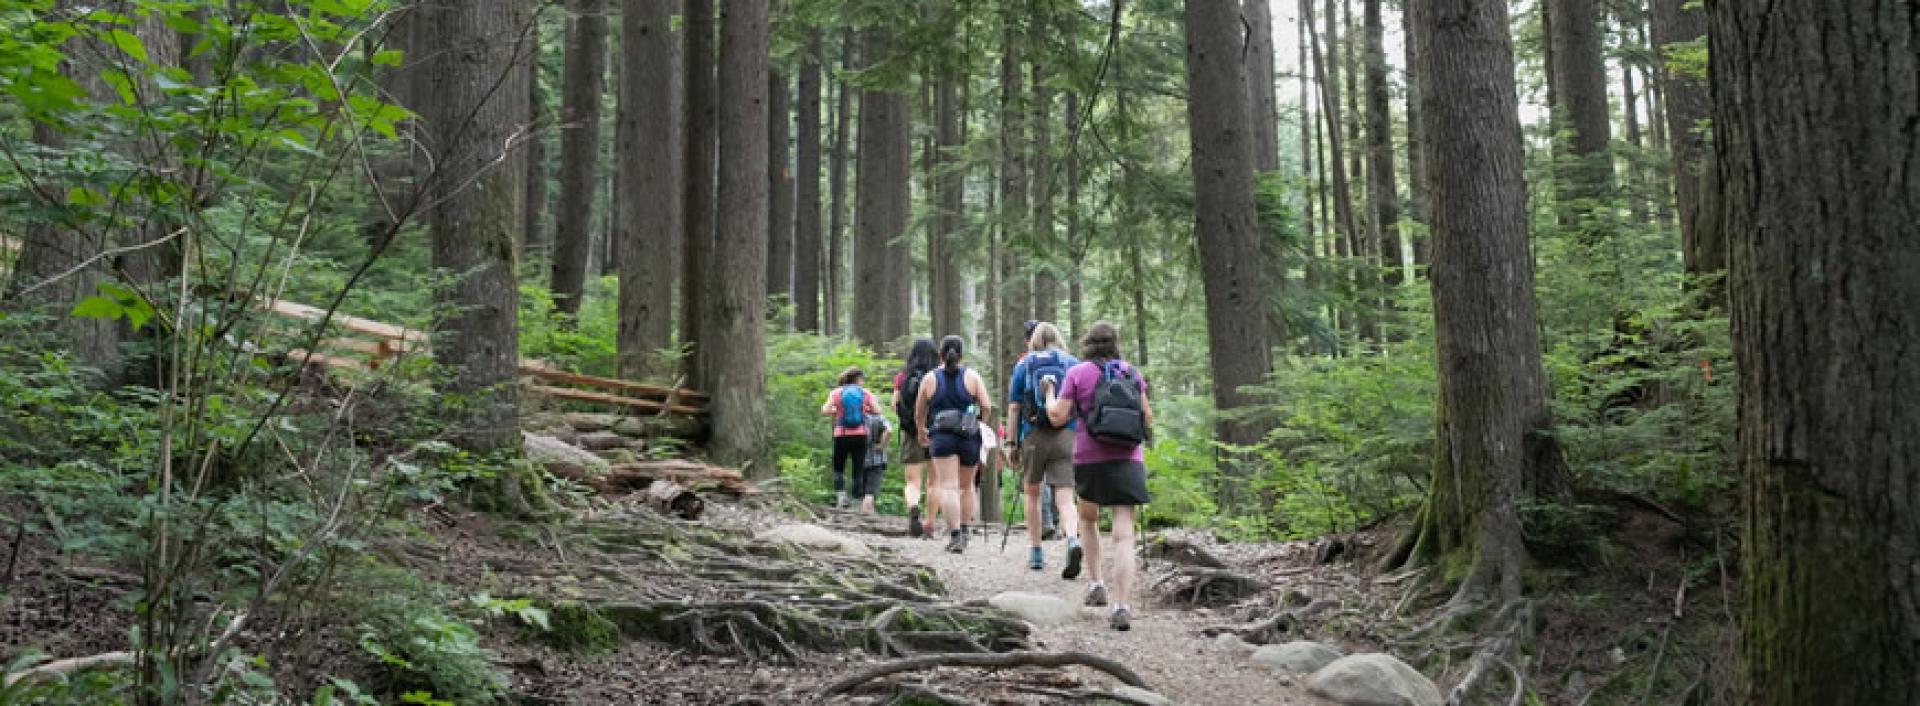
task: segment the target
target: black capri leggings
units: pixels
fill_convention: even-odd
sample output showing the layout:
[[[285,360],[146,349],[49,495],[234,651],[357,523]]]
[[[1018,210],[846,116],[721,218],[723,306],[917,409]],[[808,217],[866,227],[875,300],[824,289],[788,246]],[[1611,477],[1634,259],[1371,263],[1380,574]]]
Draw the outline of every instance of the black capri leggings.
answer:
[[[833,481],[833,489],[836,493],[845,492],[847,479],[850,475],[857,480],[867,453],[868,445],[867,437],[863,434],[856,436],[836,436],[833,441],[832,467]]]

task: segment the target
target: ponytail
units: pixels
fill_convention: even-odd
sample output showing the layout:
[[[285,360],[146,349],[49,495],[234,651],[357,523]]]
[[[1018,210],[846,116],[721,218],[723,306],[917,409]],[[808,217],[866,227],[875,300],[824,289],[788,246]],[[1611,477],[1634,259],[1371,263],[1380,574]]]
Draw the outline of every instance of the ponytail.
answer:
[[[959,364],[962,359],[964,344],[963,340],[957,336],[947,336],[941,341],[940,346],[941,357],[945,365],[946,372],[950,374],[959,372]]]

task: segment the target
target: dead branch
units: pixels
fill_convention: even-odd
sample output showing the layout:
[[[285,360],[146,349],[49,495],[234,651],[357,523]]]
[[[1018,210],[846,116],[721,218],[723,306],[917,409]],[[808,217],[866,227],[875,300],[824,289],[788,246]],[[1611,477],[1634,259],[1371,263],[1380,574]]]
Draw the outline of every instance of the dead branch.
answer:
[[[929,655],[880,664],[836,681],[821,690],[823,696],[843,694],[867,682],[898,673],[942,667],[971,667],[991,669],[1002,669],[1016,667],[1032,667],[1055,668],[1078,665],[1103,671],[1130,686],[1147,688],[1146,683],[1132,670],[1121,663],[1099,656],[1078,652],[1054,653],[1015,652],[1011,653],[984,654],[970,653]]]
[[[134,666],[134,653],[127,651],[115,651],[88,656],[53,661],[6,675],[4,684],[9,687],[22,682],[29,682],[52,677],[62,677],[75,672],[98,668],[124,668]]]

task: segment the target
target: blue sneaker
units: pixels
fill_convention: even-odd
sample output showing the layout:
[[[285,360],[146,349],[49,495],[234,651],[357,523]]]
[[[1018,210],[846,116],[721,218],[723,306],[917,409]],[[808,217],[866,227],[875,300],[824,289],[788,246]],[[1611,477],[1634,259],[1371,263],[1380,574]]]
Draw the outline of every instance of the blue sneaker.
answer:
[[[1045,570],[1043,549],[1039,547],[1030,547],[1029,566],[1031,570],[1038,571]]]

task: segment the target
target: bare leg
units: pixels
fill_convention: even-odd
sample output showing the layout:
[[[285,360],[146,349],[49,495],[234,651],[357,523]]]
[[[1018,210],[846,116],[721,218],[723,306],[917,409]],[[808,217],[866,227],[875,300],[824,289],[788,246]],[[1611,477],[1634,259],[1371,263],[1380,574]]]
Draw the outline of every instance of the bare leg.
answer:
[[[906,506],[910,508],[920,505],[922,495],[921,491],[922,475],[926,464],[920,463],[908,464],[904,465],[905,473],[904,494]]]
[[[960,520],[963,526],[977,521],[979,498],[974,485],[975,478],[980,470],[980,466],[956,466],[957,482],[957,492],[959,500]]]
[[[1137,568],[1137,559],[1134,549],[1134,518],[1137,509],[1133,506],[1113,506],[1112,511],[1112,523],[1110,541],[1114,564],[1111,575],[1113,581],[1112,594],[1115,606],[1130,607],[1130,599]]]
[[[1090,582],[1099,584],[1102,580],[1101,544],[1098,532],[1098,519],[1099,507],[1091,502],[1079,501],[1078,506],[1080,540],[1084,551],[1085,571]]]
[[[1039,548],[1042,544],[1042,525],[1041,484],[1026,484],[1024,488],[1025,506],[1025,520],[1030,546]]]
[[[1057,518],[1070,518],[1074,516],[1075,494],[1072,486],[1054,486],[1052,494]],[[1070,540],[1079,537],[1077,522],[1059,522],[1060,528]],[[1029,498],[1033,497],[1038,489],[1030,490]],[[1038,513],[1034,512],[1034,522],[1038,522]]]
[[[933,479],[932,495],[934,508],[936,513],[945,515],[947,530],[958,529],[963,516],[961,508],[960,489],[958,484],[959,462],[957,455],[932,459]]]

